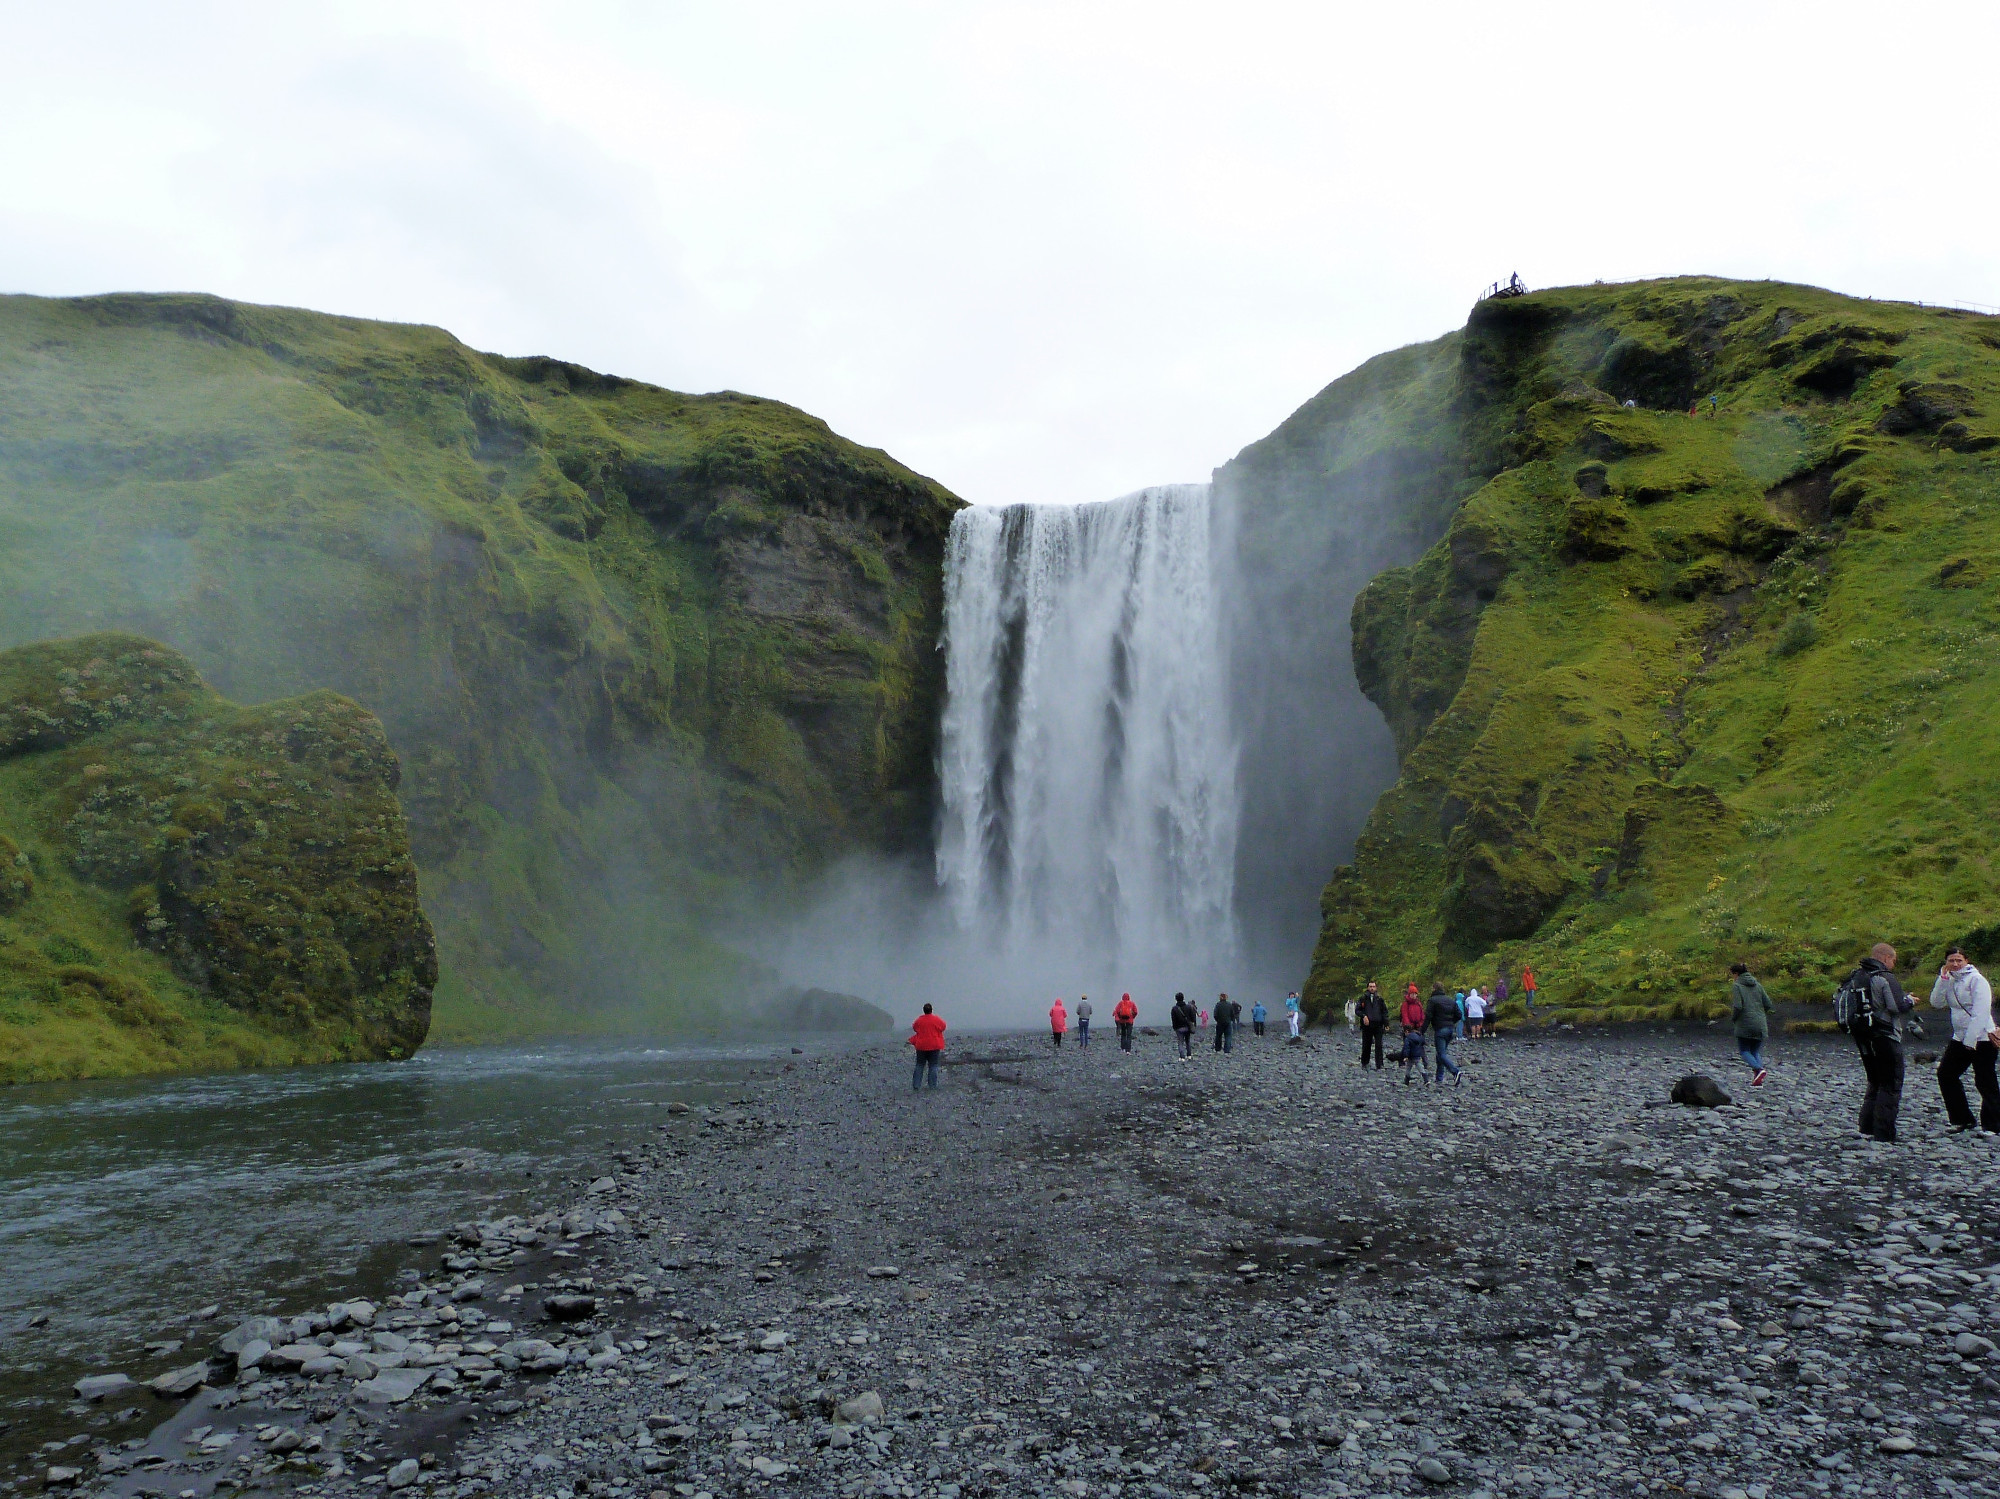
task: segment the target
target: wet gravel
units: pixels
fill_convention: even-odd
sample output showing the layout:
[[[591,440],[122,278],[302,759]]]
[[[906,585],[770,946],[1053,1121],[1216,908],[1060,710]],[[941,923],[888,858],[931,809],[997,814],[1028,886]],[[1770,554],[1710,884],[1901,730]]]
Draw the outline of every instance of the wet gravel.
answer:
[[[1778,1038],[1769,1084],[1751,1090],[1721,1031],[1519,1034],[1458,1046],[1466,1080],[1433,1088],[1355,1066],[1346,1035],[1255,1039],[1180,1063],[1167,1035],[1052,1054],[1042,1037],[953,1046],[938,1091],[911,1095],[905,1052],[798,1058],[730,1104],[678,1113],[547,1213],[450,1226],[413,1261],[423,1278],[379,1305],[307,1309],[275,1329],[273,1370],[206,1364],[203,1389],[129,1447],[92,1433],[38,1456],[38,1480],[89,1492],[199,1496],[223,1490],[439,1496],[1004,1495],[1742,1494],[2000,1493],[2000,1247],[1994,1147],[1979,1135],[1947,1136],[1929,1077],[1913,1065],[1900,1146],[1855,1138],[1860,1069],[1840,1038]],[[1715,1111],[1668,1104],[1671,1083],[1693,1069],[1715,1075],[1738,1101]],[[164,1399],[142,1389],[78,1412]]]

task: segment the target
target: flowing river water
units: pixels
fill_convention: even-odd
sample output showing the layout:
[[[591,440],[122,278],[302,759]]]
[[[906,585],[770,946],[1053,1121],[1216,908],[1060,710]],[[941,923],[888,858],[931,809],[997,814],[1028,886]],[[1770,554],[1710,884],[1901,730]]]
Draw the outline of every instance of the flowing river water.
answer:
[[[39,1444],[114,1414],[68,1415],[69,1385],[82,1374],[118,1369],[139,1380],[200,1355],[234,1318],[391,1290],[409,1255],[408,1238],[464,1220],[567,1202],[613,1151],[659,1127],[668,1103],[719,1104],[754,1093],[790,1060],[790,1044],[757,1046],[429,1048],[408,1062],[0,1088],[0,1469]],[[181,1354],[148,1354],[146,1344],[185,1338]]]

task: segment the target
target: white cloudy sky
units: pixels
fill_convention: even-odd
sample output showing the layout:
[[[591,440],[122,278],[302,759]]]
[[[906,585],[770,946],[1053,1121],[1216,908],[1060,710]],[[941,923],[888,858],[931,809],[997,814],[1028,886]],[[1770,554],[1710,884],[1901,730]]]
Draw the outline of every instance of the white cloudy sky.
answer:
[[[1105,498],[1149,482],[1198,478],[1369,353],[1455,327],[1483,284],[1516,269],[1533,285],[1697,271],[1813,281],[1860,294],[2000,304],[2000,197],[1993,192],[2000,6],[1924,3],[1263,4],[830,2],[126,5],[7,3],[0,6],[0,289],[51,294],[178,288],[444,326],[483,349],[551,354],[692,391],[731,387],[790,400],[980,501]]]

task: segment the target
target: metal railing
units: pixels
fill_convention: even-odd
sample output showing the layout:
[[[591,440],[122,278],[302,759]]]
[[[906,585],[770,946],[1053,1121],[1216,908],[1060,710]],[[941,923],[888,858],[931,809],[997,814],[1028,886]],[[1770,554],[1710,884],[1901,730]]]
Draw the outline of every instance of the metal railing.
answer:
[[[1482,301],[1493,298],[1519,297],[1528,294],[1528,288],[1519,278],[1518,273],[1513,273],[1506,282],[1495,282],[1481,293],[1478,300]]]

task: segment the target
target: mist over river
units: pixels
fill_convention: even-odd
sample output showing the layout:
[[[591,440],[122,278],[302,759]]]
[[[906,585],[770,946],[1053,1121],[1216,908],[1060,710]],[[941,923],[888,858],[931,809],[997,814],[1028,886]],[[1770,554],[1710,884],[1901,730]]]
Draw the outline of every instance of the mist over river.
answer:
[[[0,1445],[12,1454],[56,1417],[77,1374],[118,1367],[139,1379],[203,1353],[236,1317],[383,1291],[414,1256],[405,1240],[465,1218],[521,1211],[577,1195],[572,1181],[668,1120],[665,1103],[718,1104],[751,1094],[790,1059],[790,1044],[427,1049],[408,1062],[20,1086],[0,1091],[0,1423]],[[186,1337],[185,1353],[148,1357],[145,1343]],[[216,1321],[190,1321],[201,1308],[220,1304]]]

